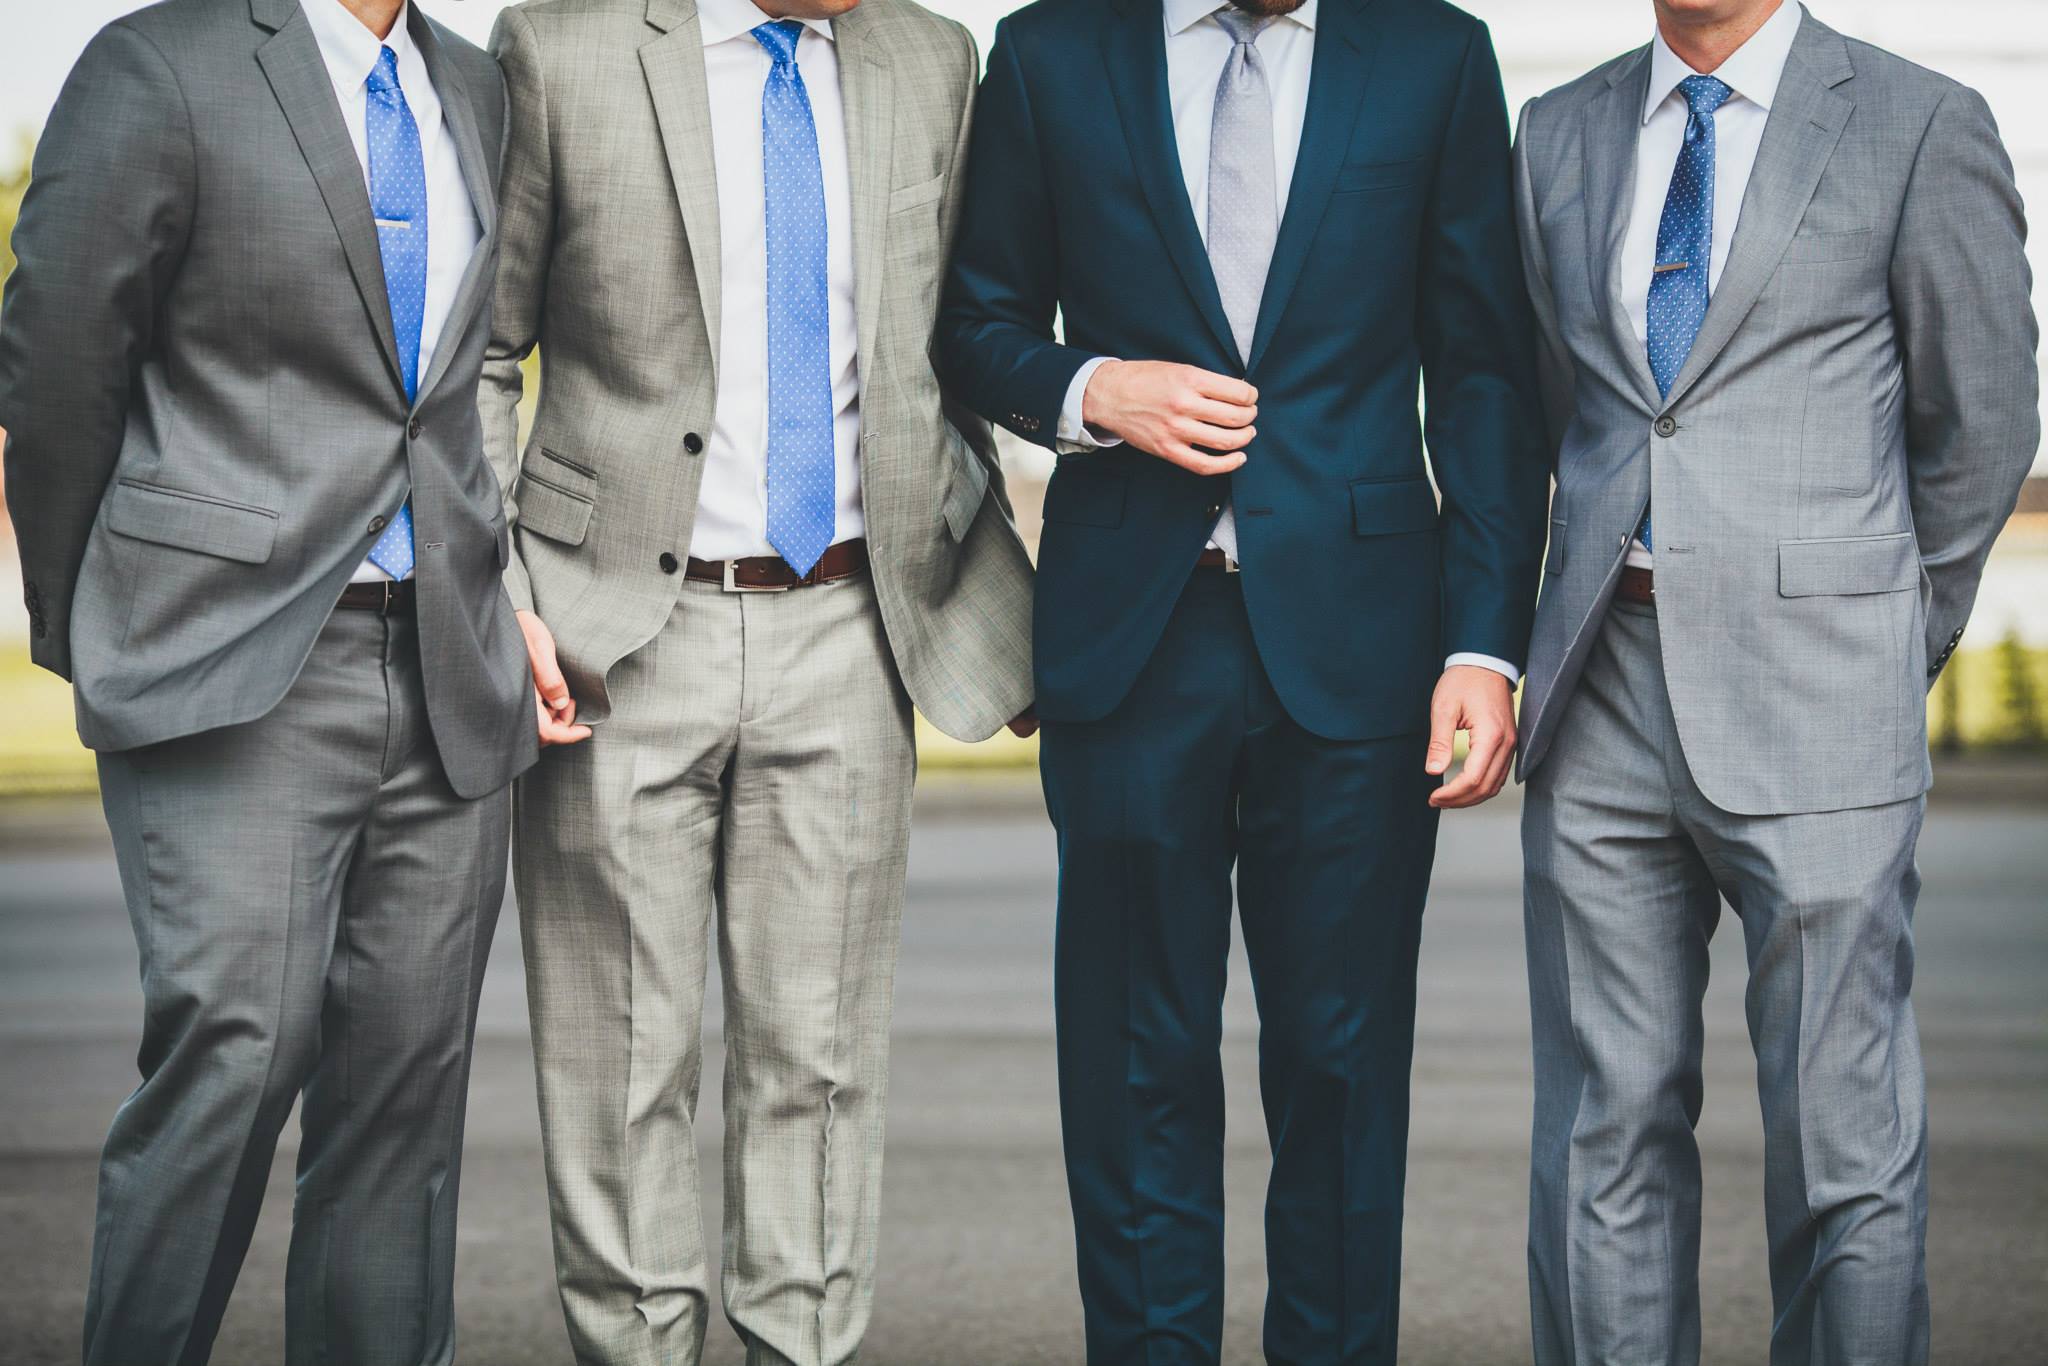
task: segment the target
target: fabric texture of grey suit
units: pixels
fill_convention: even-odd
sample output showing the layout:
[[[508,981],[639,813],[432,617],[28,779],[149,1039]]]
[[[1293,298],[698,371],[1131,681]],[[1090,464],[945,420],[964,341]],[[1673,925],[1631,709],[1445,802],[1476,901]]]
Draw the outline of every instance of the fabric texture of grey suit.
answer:
[[[1523,709],[1522,774],[1543,764],[1619,575],[1625,547],[1654,491],[1658,540],[1656,574],[1673,708],[1699,785],[1724,810],[1754,814],[1831,810],[1908,799],[1929,786],[1924,695],[1967,621],[1990,545],[2007,520],[2039,444],[2039,399],[2024,222],[2010,164],[1982,98],[1949,80],[1838,34],[1806,15],[1775,100],[1723,275],[1688,363],[1662,400],[1628,321],[1615,266],[1631,200],[1636,139],[1647,92],[1649,49],[1640,49],[1533,103],[1523,116],[1517,151],[1520,227],[1543,343],[1545,401],[1557,456],[1551,542]]]
[[[1749,960],[1748,1014],[1765,1125],[1774,1366],[1923,1366],[1927,1359],[1925,1086],[1912,1004],[1915,851],[1929,779],[1924,694],[1960,638],[1993,540],[2006,522],[2039,443],[2038,380],[2021,207],[1989,110],[1975,93],[1803,17],[1774,101],[1724,270],[1689,360],[1661,399],[1625,301],[1650,282],[1617,278],[1651,59],[1639,49],[1527,108],[1516,151],[1521,237],[1540,330],[1558,489],[1524,712],[1526,898],[1536,1081],[1529,1249],[1537,1366],[1695,1366],[1700,1356],[1698,1122],[1708,943],[1725,900],[1741,919]],[[1655,609],[1613,600],[1630,538],[1655,503]]]
[[[176,0],[118,22],[98,38],[46,127],[14,242],[19,260],[0,317],[0,427],[7,429],[7,494],[23,557],[35,660],[74,681],[80,737],[94,750],[121,750],[260,718],[287,693],[346,582],[411,490],[425,686],[438,747],[455,790],[472,798],[500,788],[532,760],[535,744],[522,640],[497,578],[510,553],[499,491],[484,460],[473,384],[486,342],[496,243],[495,181],[503,135],[503,86],[487,55],[427,22],[414,25],[436,86],[455,91],[446,111],[484,234],[414,404],[405,398],[366,183],[318,49],[293,0]]]
[[[872,569],[860,579],[772,595],[740,596],[683,577],[717,398],[721,282],[720,221],[703,38],[690,0],[541,0],[505,11],[495,38],[511,101],[497,323],[482,396],[491,455],[509,492],[516,551],[506,583],[548,625],[590,739],[550,754],[518,787],[515,850],[561,1299],[577,1361],[660,1366],[698,1361],[712,1311],[712,1261],[697,1200],[695,1116],[701,1071],[701,1012],[713,927],[725,990],[725,1308],[754,1366],[841,1366],[856,1359],[874,1295],[888,1034],[915,762],[910,703],[953,736],[984,739],[1030,704],[1030,567],[1012,523],[986,426],[943,399],[928,354],[979,66],[967,31],[902,0],[869,0],[832,22],[847,124],[860,381],[862,502]],[[543,377],[532,439],[518,445],[519,362],[539,345]]]

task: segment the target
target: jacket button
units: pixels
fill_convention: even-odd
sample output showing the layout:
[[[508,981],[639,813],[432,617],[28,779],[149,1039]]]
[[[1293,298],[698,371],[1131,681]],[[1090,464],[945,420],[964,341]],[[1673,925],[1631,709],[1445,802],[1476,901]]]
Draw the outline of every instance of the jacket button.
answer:
[[[410,423],[407,429],[407,434],[409,438],[416,441],[421,438],[424,429],[421,421],[414,419]]]
[[[1211,518],[1215,518],[1220,516],[1222,511],[1222,505],[1219,503],[1211,503],[1206,510],[1206,515]]]
[[[697,432],[690,432],[683,438],[683,449],[690,455],[694,456],[700,454],[704,448],[703,438]]]
[[[675,574],[679,568],[679,561],[673,553],[663,551],[658,560],[658,566],[664,574],[671,575]]]
[[[375,516],[369,520],[368,529],[371,534],[379,534],[388,526],[387,519],[382,516]]]
[[[1678,429],[1678,424],[1675,419],[1667,415],[1658,419],[1654,425],[1654,431],[1658,437],[1667,439],[1673,437]]]

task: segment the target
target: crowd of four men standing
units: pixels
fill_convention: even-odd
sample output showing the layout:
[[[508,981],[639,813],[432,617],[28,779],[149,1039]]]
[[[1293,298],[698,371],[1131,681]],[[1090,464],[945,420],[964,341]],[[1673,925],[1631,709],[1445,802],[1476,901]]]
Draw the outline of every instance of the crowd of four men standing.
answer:
[[[1924,1091],[1909,995],[1928,685],[1953,649],[2040,435],[2023,217],[1982,99],[1774,0],[1655,0],[1655,41],[1530,104],[1514,144],[1486,29],[1441,0],[1041,0],[1004,21],[984,77],[966,31],[903,0],[530,0],[501,18],[491,60],[402,0],[167,0],[103,30],[74,70],[39,150],[0,326],[0,424],[38,662],[74,680],[142,957],[142,1083],[117,1114],[102,1163],[84,1351],[88,1364],[205,1361],[245,1253],[281,1126],[304,1098],[286,1338],[292,1362],[446,1363],[463,1112],[478,992],[513,839],[562,1305],[579,1362],[697,1361],[722,1267],[724,1309],[757,1366],[851,1363],[873,1302],[888,1029],[915,764],[912,709],[964,740],[1036,728],[1061,861],[1056,982],[1061,1103],[1089,1363],[1216,1363],[1223,1309],[1221,1000],[1235,904],[1259,1000],[1261,1093],[1272,1147],[1265,1357],[1298,1366],[1394,1362],[1416,961],[1439,812],[1491,799],[1521,754],[1536,1078],[1529,1257],[1538,1366],[1697,1362],[1701,993],[1722,900],[1742,919],[1763,1106],[1776,1366],[1919,1366],[1927,1360]],[[725,999],[725,1237],[714,1260],[698,1208],[699,1020],[714,939]],[[1013,524],[989,423],[1058,451],[1035,578]],[[533,434],[519,441],[522,363],[541,349]]]

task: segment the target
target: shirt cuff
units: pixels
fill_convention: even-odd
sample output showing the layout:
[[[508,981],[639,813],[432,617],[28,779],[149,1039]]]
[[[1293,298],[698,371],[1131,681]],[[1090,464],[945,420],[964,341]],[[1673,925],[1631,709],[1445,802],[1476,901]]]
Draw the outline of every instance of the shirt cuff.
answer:
[[[1058,420],[1055,449],[1057,454],[1071,454],[1123,444],[1121,438],[1092,431],[1083,421],[1084,398],[1087,387],[1094,374],[1114,357],[1097,357],[1083,364],[1070,383]]]
[[[1495,657],[1476,653],[1458,653],[1450,656],[1446,661],[1445,668],[1460,666],[1472,666],[1485,668],[1505,676],[1513,687],[1520,683],[1522,675],[1519,668]]]

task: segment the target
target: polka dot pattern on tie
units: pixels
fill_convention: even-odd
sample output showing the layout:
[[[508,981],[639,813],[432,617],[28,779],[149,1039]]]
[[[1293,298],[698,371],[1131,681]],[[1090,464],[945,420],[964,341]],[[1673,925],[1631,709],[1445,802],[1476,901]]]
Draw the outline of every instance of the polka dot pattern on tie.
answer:
[[[408,402],[417,398],[428,279],[429,243],[428,191],[420,132],[401,88],[396,52],[385,46],[365,83],[370,198],[376,225],[401,373]],[[402,506],[370,553],[370,561],[395,579],[406,579],[415,567],[413,516],[409,502]]]
[[[1647,326],[1649,363],[1661,394],[1668,397],[1692,350],[1710,305],[1715,173],[1715,114],[1735,93],[1727,84],[1711,76],[1693,75],[1681,82],[1678,89],[1688,104],[1689,118],[1660,221],[1655,268],[1648,286]],[[1646,547],[1652,547],[1650,518],[1646,515],[1638,536]]]
[[[795,20],[762,24],[751,33],[773,62],[762,93],[762,120],[767,276],[768,391],[767,534],[771,544],[797,574],[808,574],[832,543],[836,529],[837,489],[834,433],[835,408],[831,362],[827,214],[822,167],[813,112],[795,56],[805,28]]]

